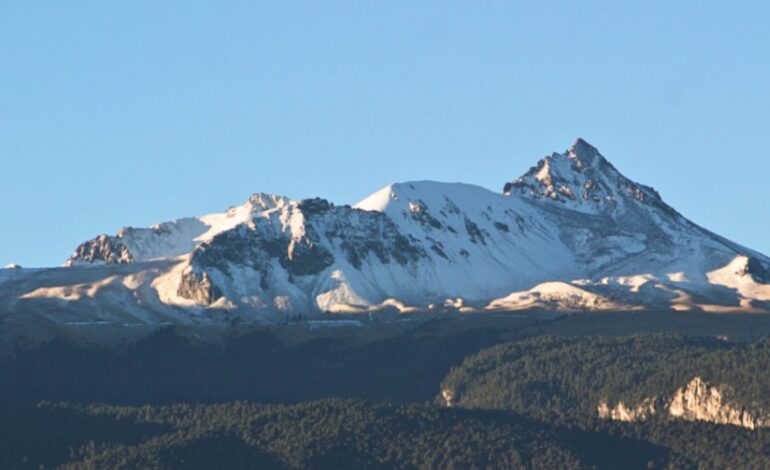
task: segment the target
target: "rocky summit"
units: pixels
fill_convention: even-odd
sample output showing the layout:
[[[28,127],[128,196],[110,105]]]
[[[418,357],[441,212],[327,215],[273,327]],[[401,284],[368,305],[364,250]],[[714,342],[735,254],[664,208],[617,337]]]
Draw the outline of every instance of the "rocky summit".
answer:
[[[598,150],[580,138],[564,153],[553,153],[496,192],[469,184],[419,181],[390,184],[353,206],[337,205],[320,198],[300,200],[259,193],[225,212],[161,223],[148,228],[125,228],[115,235],[100,235],[78,246],[62,267],[49,269],[7,269],[0,271],[0,315],[10,318],[33,314],[55,324],[153,324],[166,323],[203,324],[240,320],[266,323],[343,313],[414,312],[428,311],[475,312],[533,309],[558,311],[621,310],[697,310],[711,312],[770,311],[770,258],[717,235],[693,223],[664,202],[658,192],[621,174]]]

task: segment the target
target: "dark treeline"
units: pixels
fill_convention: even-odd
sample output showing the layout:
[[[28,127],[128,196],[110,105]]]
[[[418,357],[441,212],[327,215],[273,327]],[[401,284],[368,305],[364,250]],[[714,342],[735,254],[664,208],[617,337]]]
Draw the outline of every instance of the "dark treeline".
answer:
[[[42,401],[106,402],[120,404],[157,404],[179,402],[219,402],[237,400],[288,403],[334,397],[358,398],[396,402],[425,402],[433,399],[441,381],[452,366],[460,363],[468,355],[500,342],[501,330],[480,328],[444,334],[422,334],[420,330],[362,341],[353,336],[345,338],[319,336],[293,345],[285,345],[275,334],[260,332],[229,338],[222,344],[211,344],[193,340],[170,329],[157,332],[121,351],[109,348],[57,339],[0,357],[0,387],[3,403],[35,403]]]
[[[609,468],[621,464],[631,468],[688,468],[694,466],[691,460],[666,448],[620,433],[554,426],[538,422],[512,413],[446,409],[425,405],[376,404],[358,401],[331,400],[293,405],[261,405],[243,402],[214,405],[187,405],[124,407],[104,405],[83,406],[44,403],[39,406],[1,412],[4,425],[0,433],[0,468],[11,469],[61,467],[71,469],[258,468],[262,469],[317,468],[538,468],[546,469]]]
[[[288,345],[272,334],[257,333],[231,338],[219,345],[196,342],[167,329],[120,351],[59,340],[19,351],[0,360],[0,469],[70,468],[75,469],[149,468],[547,468],[765,468],[770,455],[770,431],[668,419],[658,415],[644,422],[623,423],[597,419],[599,401],[633,403],[648,397],[665,397],[696,376],[714,384],[726,384],[727,399],[749,409],[770,409],[770,340],[741,344],[712,338],[665,334],[624,337],[530,337],[500,344],[519,331],[488,328],[449,328],[445,325],[368,338],[320,336]],[[455,392],[454,409],[430,404],[445,389]]]
[[[508,411],[451,409],[427,405],[400,405],[347,400],[328,400],[289,405],[270,405],[242,402],[202,405],[135,406],[51,404],[0,409],[0,469],[66,468],[70,469],[277,468],[438,468],[651,469],[658,468],[683,469],[766,468],[770,439],[769,433],[710,423],[656,420],[631,424],[596,420],[579,424],[544,422]]]

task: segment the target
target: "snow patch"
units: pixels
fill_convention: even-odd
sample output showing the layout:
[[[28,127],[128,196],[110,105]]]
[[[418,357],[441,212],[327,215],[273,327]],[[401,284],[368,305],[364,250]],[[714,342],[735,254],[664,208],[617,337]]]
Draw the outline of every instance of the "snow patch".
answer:
[[[670,281],[675,282],[681,283],[682,282],[688,282],[688,279],[684,272],[676,272],[674,273],[669,273],[668,272],[667,277]]]
[[[494,300],[487,305],[486,310],[520,310],[534,308],[541,308],[555,310],[573,311],[586,310],[603,310],[628,309],[628,306],[614,302],[602,296],[580,288],[574,285],[563,282],[547,282],[538,285],[527,291],[512,293],[506,297]]]
[[[743,298],[747,299],[763,301],[770,301],[770,284],[763,284],[754,280],[748,272],[749,257],[742,255],[734,257],[735,258],[723,267],[707,273],[708,280],[713,284],[723,286],[737,290]]]

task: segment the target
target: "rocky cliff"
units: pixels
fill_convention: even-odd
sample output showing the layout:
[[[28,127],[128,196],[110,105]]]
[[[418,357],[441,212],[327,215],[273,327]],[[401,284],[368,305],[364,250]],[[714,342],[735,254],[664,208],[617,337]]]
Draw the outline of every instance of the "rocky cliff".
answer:
[[[770,413],[742,405],[729,398],[732,394],[732,388],[727,384],[717,385],[710,384],[699,377],[694,377],[691,381],[679,389],[671,396],[667,398],[659,397],[646,398],[636,405],[627,405],[621,401],[612,406],[605,402],[600,403],[598,407],[598,415],[602,418],[623,421],[643,421],[657,414],[662,414],[674,419],[706,421],[718,424],[730,424],[751,429],[770,427]]]

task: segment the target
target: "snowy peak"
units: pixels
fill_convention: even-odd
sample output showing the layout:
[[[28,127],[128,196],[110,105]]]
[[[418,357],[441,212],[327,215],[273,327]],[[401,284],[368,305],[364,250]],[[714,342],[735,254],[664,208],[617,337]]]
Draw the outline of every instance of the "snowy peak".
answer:
[[[571,154],[585,159],[598,158],[604,159],[599,152],[598,149],[583,139],[578,137],[567,152]]]
[[[242,207],[246,207],[252,213],[262,212],[284,207],[291,202],[288,197],[273,194],[261,193],[254,193]],[[237,212],[238,208],[232,208],[228,211],[230,214]]]
[[[162,258],[171,258],[190,253],[198,246],[212,239],[219,234],[251,221],[256,217],[263,216],[289,206],[291,202],[287,197],[255,192],[244,204],[231,207],[224,212],[195,217],[189,217],[156,224],[148,228],[125,227],[113,236],[102,234],[78,246],[73,254],[63,264],[69,266],[80,264],[122,264],[147,261]]]
[[[225,321],[228,315],[262,322],[340,312],[409,311],[439,309],[466,311],[537,309],[568,310],[701,309],[711,311],[770,311],[770,259],[696,226],[664,203],[653,189],[626,178],[594,147],[579,138],[569,149],[543,158],[520,178],[506,185],[504,194],[470,184],[417,181],[390,184],[353,206],[337,206],[322,198],[298,200],[257,192],[242,203],[219,213],[179,219],[145,228],[125,228],[113,236],[101,235],[80,245],[66,263],[69,268],[40,271],[9,269],[0,271],[0,312],[36,308],[41,312],[60,312],[65,306],[72,318],[123,321],[180,321]],[[63,314],[52,313],[56,322]]]
[[[505,184],[503,192],[506,196],[516,193],[530,198],[555,202],[571,209],[583,212],[606,212],[623,206],[630,201],[652,205],[663,205],[661,198],[653,188],[636,183],[624,176],[594,147],[579,137],[572,146],[563,153],[555,153],[542,159],[518,179]]]
[[[512,201],[507,201],[500,195],[480,186],[462,183],[447,183],[432,181],[413,181],[392,184],[376,192],[358,203],[352,207],[363,210],[383,212],[396,219],[408,214],[414,214],[418,218],[431,214],[435,215],[458,214],[461,210],[476,211],[482,209],[492,201],[496,204],[501,203],[511,205]],[[464,207],[457,207],[458,203]]]

